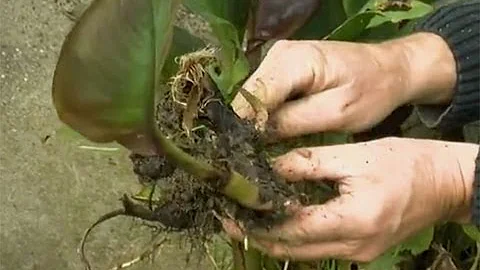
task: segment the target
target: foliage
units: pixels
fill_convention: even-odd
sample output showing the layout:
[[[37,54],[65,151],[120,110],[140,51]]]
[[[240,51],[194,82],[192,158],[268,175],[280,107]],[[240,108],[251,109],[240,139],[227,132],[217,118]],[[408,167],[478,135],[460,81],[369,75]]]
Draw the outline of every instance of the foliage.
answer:
[[[178,69],[175,58],[206,46],[205,42],[193,36],[185,30],[172,25],[173,19],[180,0],[96,0],[87,10],[65,41],[56,70],[53,83],[53,100],[61,120],[87,138],[96,142],[118,142],[134,152],[150,154],[166,151],[158,146],[158,140],[164,140],[154,128],[154,99],[162,86]],[[404,9],[390,6],[392,0],[324,0],[308,22],[298,27],[290,37],[298,39],[317,39],[351,41],[378,41],[404,35],[411,31],[412,23],[432,11],[431,1],[408,1]],[[249,75],[249,64],[243,48],[244,37],[248,30],[249,14],[256,1],[252,0],[186,0],[182,3],[191,11],[203,17],[209,24],[217,39],[218,61],[206,68],[227,102],[233,99],[239,84]],[[394,265],[402,260],[405,252],[417,255],[428,249],[434,237],[434,228],[428,228],[422,232],[389,251],[372,263],[365,265],[365,269],[392,269]],[[350,139],[345,134],[334,135],[322,136],[321,144],[344,143]],[[463,231],[473,239],[480,242],[480,234],[477,228],[465,226]],[[255,252],[249,252],[247,258],[255,257],[254,261],[262,261]],[[271,10],[275,14],[281,14],[286,10]],[[276,264],[265,257],[265,262]],[[292,18],[299,21],[305,18]]]
[[[59,116],[61,120],[89,139],[96,142],[109,142],[116,141],[135,152],[149,153],[156,148],[152,145],[154,97],[155,91],[159,87],[161,71],[170,47],[172,35],[172,22],[179,0],[161,1],[140,0],[142,1],[95,1],[85,12],[64,43],[56,69],[53,82],[53,100]]]
[[[234,0],[221,1],[211,0],[187,0],[184,3],[191,11],[200,15],[209,23],[220,44],[220,67],[210,67],[209,73],[212,77],[219,88],[222,89],[225,99],[231,99],[234,87],[248,75],[248,62],[242,50],[241,42],[246,28],[248,12],[250,4],[249,0],[234,1]]]

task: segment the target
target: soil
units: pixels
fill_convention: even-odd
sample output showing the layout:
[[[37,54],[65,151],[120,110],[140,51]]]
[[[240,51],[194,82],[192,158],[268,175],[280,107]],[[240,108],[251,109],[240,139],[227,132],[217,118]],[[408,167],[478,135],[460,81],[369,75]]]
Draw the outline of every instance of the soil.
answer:
[[[151,212],[145,219],[158,221],[167,228],[175,230],[195,230],[195,238],[203,239],[219,232],[220,227],[219,216],[226,217],[233,217],[247,225],[256,226],[270,226],[284,217],[284,203],[288,200],[296,200],[294,189],[279,181],[270,168],[260,134],[251,123],[238,118],[230,107],[225,105],[221,100],[218,89],[208,89],[202,86],[202,93],[207,93],[195,101],[206,105],[194,114],[198,116],[194,121],[194,126],[204,125],[203,128],[186,132],[182,124],[186,109],[175,104],[170,94],[166,95],[157,107],[157,120],[161,130],[186,152],[198,159],[211,164],[220,172],[217,179],[198,179],[183,172],[181,168],[177,168],[168,160],[162,156],[146,157],[137,155],[131,156],[135,171],[141,183],[155,183],[156,189],[160,191],[160,199]],[[262,203],[272,202],[272,210],[264,212],[254,211],[241,206],[222,194],[222,190],[228,182],[228,178],[223,177],[224,171],[227,175],[233,170],[240,173],[260,187],[260,195]],[[188,84],[190,90],[195,88]],[[188,95],[189,90],[183,89]]]

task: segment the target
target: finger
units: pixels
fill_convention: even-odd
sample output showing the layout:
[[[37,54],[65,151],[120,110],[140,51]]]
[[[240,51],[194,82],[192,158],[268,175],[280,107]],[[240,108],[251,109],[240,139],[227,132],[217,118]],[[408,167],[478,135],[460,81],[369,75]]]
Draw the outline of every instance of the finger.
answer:
[[[328,131],[343,131],[348,130],[348,115],[349,97],[347,91],[342,88],[338,88],[325,91],[293,101],[289,101],[272,113],[268,124],[274,135],[279,138],[286,138],[319,132]]]
[[[258,240],[256,241],[250,241],[253,247],[269,255],[269,256],[286,260],[303,261],[310,261],[328,258],[343,259],[349,259],[354,253],[354,245],[349,242],[327,242],[306,244],[298,246],[290,245],[284,243],[263,241],[264,240]]]
[[[269,111],[273,110],[290,97],[300,93],[305,93],[314,90],[319,91],[324,88],[323,71],[323,55],[310,41],[278,41],[270,50],[258,68],[253,74],[245,83],[243,87],[261,100]],[[237,114],[243,118],[253,118],[255,114],[254,110],[243,96],[239,93],[232,102],[232,106]]]
[[[350,156],[359,146],[355,144],[346,144],[344,145],[340,145],[295,149],[284,155],[277,157],[274,162],[273,168],[277,173],[288,181],[293,182],[307,180],[322,180],[326,179],[336,181],[340,181],[345,178],[352,176],[354,172],[349,162],[351,160]]]
[[[239,224],[232,220],[228,219],[222,219],[221,221],[223,229],[231,238],[238,241],[242,241],[245,237],[245,235],[244,231]]]
[[[351,197],[347,195],[343,195],[322,205],[314,205],[305,207],[297,212],[285,222],[270,229],[257,229],[249,231],[249,234],[256,239],[280,242],[296,245],[321,241],[335,241],[348,238],[353,228],[348,224],[351,220],[349,213],[353,203]]]

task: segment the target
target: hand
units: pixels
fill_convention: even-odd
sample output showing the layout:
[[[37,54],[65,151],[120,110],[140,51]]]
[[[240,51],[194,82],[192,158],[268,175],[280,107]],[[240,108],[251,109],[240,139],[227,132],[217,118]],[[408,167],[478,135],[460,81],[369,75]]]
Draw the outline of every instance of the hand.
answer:
[[[295,260],[313,260],[323,258],[337,258],[363,262],[372,260],[389,248],[399,243],[422,229],[441,221],[469,222],[475,165],[474,161],[478,150],[478,145],[424,140],[388,138],[365,143],[322,147],[296,150],[276,159],[274,169],[290,181],[313,181],[328,180],[335,181],[339,186],[340,196],[324,204],[307,206],[294,212],[293,216],[283,224],[268,231],[256,231],[247,232],[250,243],[271,256]],[[224,221],[224,229],[234,238],[241,241],[245,234],[233,222]]]
[[[369,128],[380,122],[399,106],[408,103],[445,103],[451,99],[456,78],[454,58],[447,45],[439,36],[427,33],[421,33],[404,38],[377,44],[368,44],[328,41],[279,41],[271,49],[257,70],[244,84],[244,88],[258,97],[271,113],[269,124],[275,135],[282,138],[324,131],[343,131],[358,132]],[[254,111],[240,93],[233,101],[232,106],[239,116],[247,118],[255,117]]]

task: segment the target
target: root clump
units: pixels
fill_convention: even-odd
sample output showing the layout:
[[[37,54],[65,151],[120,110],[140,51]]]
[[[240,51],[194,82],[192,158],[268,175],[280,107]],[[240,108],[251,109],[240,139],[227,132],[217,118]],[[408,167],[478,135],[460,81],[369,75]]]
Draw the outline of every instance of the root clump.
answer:
[[[273,172],[270,166],[267,146],[261,132],[255,127],[255,123],[241,119],[235,114],[231,107],[223,102],[222,95],[208,74],[206,67],[215,63],[214,49],[206,49],[179,58],[179,71],[170,84],[170,89],[157,102],[156,119],[159,130],[178,146],[182,150],[195,158],[211,165],[220,172],[217,179],[199,179],[178,167],[164,156],[143,156],[136,154],[130,154],[134,172],[144,188],[140,193],[132,197],[125,195],[122,199],[123,209],[105,215],[86,232],[84,240],[88,235],[93,227],[110,218],[120,215],[136,217],[151,222],[158,223],[167,231],[177,231],[186,232],[191,242],[202,248],[204,242],[221,231],[221,219],[226,218],[236,220],[244,228],[249,229],[257,227],[268,228],[283,221],[289,214],[289,208],[310,202],[309,196],[305,195],[306,185],[289,185]],[[258,189],[257,200],[262,203],[262,207],[255,209],[243,206],[222,193],[232,182],[232,172],[236,172]],[[85,240],[82,244],[82,258],[86,261],[83,251]],[[242,187],[233,185],[233,189]]]

